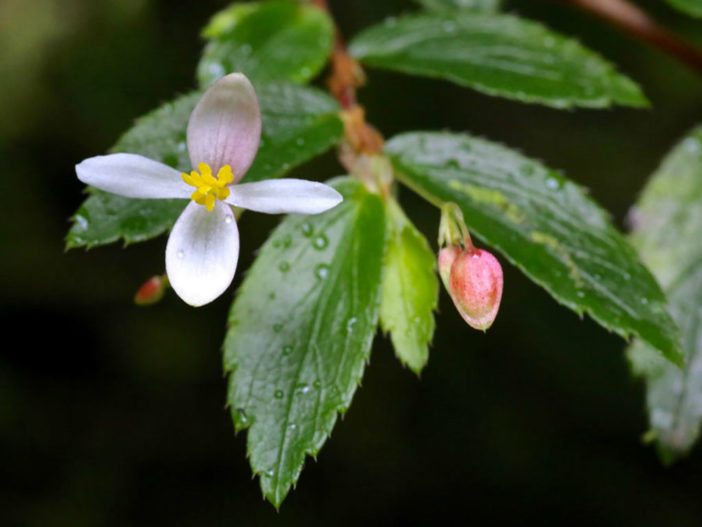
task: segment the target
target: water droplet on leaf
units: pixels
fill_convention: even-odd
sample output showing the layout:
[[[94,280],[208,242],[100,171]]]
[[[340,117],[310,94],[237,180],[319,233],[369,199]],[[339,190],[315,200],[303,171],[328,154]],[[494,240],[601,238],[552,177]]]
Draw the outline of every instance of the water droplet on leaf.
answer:
[[[301,227],[303,235],[306,237],[311,237],[313,233],[313,228],[311,224],[307,222],[304,222]]]
[[[329,272],[329,266],[326,264],[318,264],[316,267],[314,272],[316,277],[319,279],[323,279],[327,277]]]
[[[287,261],[283,261],[278,265],[279,269],[281,272],[285,272],[289,271],[290,267],[290,265]]]
[[[322,234],[315,238],[314,242],[313,243],[315,248],[319,250],[326,248],[328,245],[328,240],[326,236]]]
[[[280,399],[282,399],[284,396],[284,392],[281,390],[277,390],[274,395],[275,395],[275,398]]]

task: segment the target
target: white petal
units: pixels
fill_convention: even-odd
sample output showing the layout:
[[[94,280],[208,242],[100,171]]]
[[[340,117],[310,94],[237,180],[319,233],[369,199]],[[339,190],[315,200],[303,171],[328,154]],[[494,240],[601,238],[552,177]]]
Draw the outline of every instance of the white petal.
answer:
[[[213,211],[209,211],[203,206],[190,202],[181,215],[174,226],[169,237],[166,250],[166,269],[169,281],[176,293],[188,304],[198,307],[213,301],[227,289],[233,280],[239,255],[239,235],[235,219],[230,206],[218,201]]]
[[[234,73],[221,78],[207,90],[191,115],[187,131],[187,143],[192,164],[195,168],[200,163],[208,163],[216,174],[222,166],[230,165],[235,177],[235,182],[239,181],[249,168],[258,150],[261,132],[261,116],[258,100],[253,87],[244,74]]]
[[[333,188],[325,184],[297,179],[276,179],[230,186],[231,194],[225,201],[235,206],[247,209],[270,214],[287,213],[316,214],[323,212],[334,207],[343,201],[343,197]]]
[[[105,191],[131,198],[157,199],[166,198],[188,198],[194,189],[183,182],[180,172],[166,165],[139,155],[124,153],[98,156],[87,159],[76,165],[76,172],[79,180],[89,185]]]

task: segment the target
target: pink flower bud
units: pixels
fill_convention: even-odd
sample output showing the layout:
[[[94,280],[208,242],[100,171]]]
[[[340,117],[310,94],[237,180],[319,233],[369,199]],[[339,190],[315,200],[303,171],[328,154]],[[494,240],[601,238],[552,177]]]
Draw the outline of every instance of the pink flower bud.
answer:
[[[472,327],[479,330],[486,330],[492,325],[499,309],[503,288],[503,273],[499,261],[490,253],[482,249],[468,248],[463,250],[453,247],[442,250],[439,255],[439,263],[440,273],[445,284],[448,281],[448,289],[456,307],[463,318]],[[448,280],[443,277],[451,261]],[[443,265],[442,266],[442,251],[455,251],[445,253]]]
[[[166,289],[168,285],[168,280],[161,276],[154,276],[148,280],[140,287],[135,296],[134,299],[135,304],[145,306],[154,304],[160,301],[164,295]]]

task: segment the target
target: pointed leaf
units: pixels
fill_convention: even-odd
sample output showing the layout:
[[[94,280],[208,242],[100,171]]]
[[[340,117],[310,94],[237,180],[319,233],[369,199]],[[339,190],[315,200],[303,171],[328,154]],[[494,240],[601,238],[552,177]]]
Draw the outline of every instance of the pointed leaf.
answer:
[[[587,313],[604,327],[626,338],[636,334],[679,365],[682,358],[675,325],[665,309],[665,298],[655,280],[640,261],[636,253],[611,223],[606,213],[591,200],[582,189],[556,172],[505,147],[463,134],[418,132],[398,136],[387,143],[387,151],[404,182],[436,205],[452,201],[460,206],[471,232],[499,250],[529,277],[544,288],[558,301],[578,313]]]
[[[293,168],[327,150],[341,137],[343,130],[336,103],[332,98],[315,89],[284,83],[276,83],[256,87],[263,116],[263,135],[257,157],[243,180],[245,182],[281,177]],[[157,236],[169,230],[187,204],[187,200],[135,200],[91,189],[91,195],[77,211],[67,238],[67,248],[100,246],[123,238],[126,243],[141,242]],[[137,153],[184,171],[191,170],[186,143],[186,128],[191,113],[201,96],[199,92],[180,97],[141,118],[115,145],[111,151]]]
[[[423,235],[419,232],[404,214],[398,203],[390,199],[387,204],[388,208],[388,237],[383,276],[382,297],[380,311],[380,320],[383,331],[390,334],[395,351],[399,359],[418,375],[427,363],[429,354],[428,345],[432,341],[435,325],[433,314],[438,302],[438,281],[436,273],[436,257]]]
[[[343,179],[333,184],[346,198],[342,204],[323,214],[312,216],[288,216],[263,247],[243,284],[230,313],[228,334],[224,346],[224,370],[230,374],[228,401],[237,430],[248,428],[248,454],[254,474],[260,475],[263,494],[278,507],[300,475],[306,455],[314,455],[320,450],[335,424],[338,412],[345,412],[362,377],[377,324],[385,234],[384,206],[380,197],[368,193],[358,181]]]
[[[327,14],[315,6],[299,4],[294,2],[277,0],[268,2],[237,3],[215,15],[202,34],[209,40],[198,67],[197,77],[201,86],[206,87],[219,78],[229,73],[242,72],[253,81],[269,81],[286,80],[304,84],[317,75],[330,56],[333,40],[333,25]]]
[[[416,15],[390,20],[384,24],[365,30],[352,41],[350,53],[366,64],[406,73],[446,79],[491,95],[507,97],[518,101],[539,103],[558,108],[577,106],[600,108],[616,103],[632,106],[647,106],[647,101],[635,83],[616,72],[612,66],[598,55],[571,39],[554,32],[537,23],[508,15],[456,12],[456,13]]]
[[[686,358],[685,368],[681,370],[659,359],[654,350],[644,342],[637,341],[628,351],[634,371],[643,376],[646,381],[650,425],[663,459],[668,462],[687,452],[698,438],[702,421],[702,247],[700,235],[702,231],[702,127],[699,127],[675,147],[646,187],[631,215],[634,225],[631,240],[668,295],[671,313],[682,333],[682,345]]]

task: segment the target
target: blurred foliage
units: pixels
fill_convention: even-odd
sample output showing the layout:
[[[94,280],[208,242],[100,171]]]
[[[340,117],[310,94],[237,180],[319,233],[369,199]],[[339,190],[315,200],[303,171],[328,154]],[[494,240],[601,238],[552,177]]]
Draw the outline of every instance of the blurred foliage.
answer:
[[[193,71],[203,46],[198,31],[226,1],[104,0],[4,0],[0,5],[0,105],[0,157],[3,161],[0,234],[0,304],[6,331],[21,337],[3,345],[0,355],[0,524],[14,526],[177,525],[413,525],[481,522],[507,525],[552,522],[573,525],[700,525],[701,450],[669,469],[661,468],[653,451],[636,442],[646,423],[642,383],[630,379],[619,338],[567,312],[505,262],[505,294],[500,317],[487,335],[467,329],[443,294],[432,357],[420,380],[398,367],[387,339],[378,336],[364,382],[333,439],[309,466],[279,515],[261,500],[257,482],[251,481],[243,435],[235,437],[224,405],[226,385],[221,375],[221,345],[229,300],[226,295],[207,309],[191,310],[171,296],[154,309],[132,307],[132,294],[145,279],[161,270],[165,239],[123,251],[117,246],[94,250],[88,259],[80,252],[62,253],[67,221],[82,199],[72,166],[83,158],[106,151],[137,116],[194,87]],[[506,7],[541,21],[560,32],[575,35],[641,83],[654,106],[651,111],[559,112],[485,97],[446,83],[371,70],[362,98],[372,122],[390,137],[400,131],[419,128],[465,130],[504,142],[565,171],[611,211],[617,224],[672,143],[702,117],[702,80],[664,55],[632,41],[586,15],[552,2],[521,0]],[[348,36],[394,12],[415,9],[409,0],[330,2]],[[676,13],[660,1],[640,2],[672,29],[702,45],[699,22]],[[406,192],[402,197],[413,222],[433,241],[439,213]],[[240,225],[249,248],[259,247],[278,220],[261,216]],[[331,177],[341,170],[331,154],[296,173]],[[249,267],[253,253],[242,253],[241,270]]]

